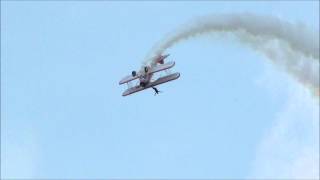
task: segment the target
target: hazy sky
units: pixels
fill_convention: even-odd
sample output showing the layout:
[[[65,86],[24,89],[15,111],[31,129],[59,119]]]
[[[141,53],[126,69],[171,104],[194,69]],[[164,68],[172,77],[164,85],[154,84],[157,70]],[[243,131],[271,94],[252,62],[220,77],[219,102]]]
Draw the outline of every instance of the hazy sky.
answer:
[[[245,12],[278,17],[284,21],[297,22],[319,33],[319,1],[283,2],[255,2],[251,1],[239,2],[199,2],[167,1],[145,2],[82,1],[18,2],[1,1],[1,178],[246,178],[250,177],[291,178],[319,177],[319,104],[311,94],[281,69],[271,64],[267,58],[238,42],[230,35],[215,35],[203,36],[180,43],[168,50],[170,60],[177,61],[172,72],[181,72],[181,77],[177,80],[157,87],[164,92],[155,97],[151,89],[126,97],[120,96],[126,87],[118,86],[118,81],[124,76],[139,68],[144,58],[153,45],[162,39],[165,35],[194,17],[210,14]]]

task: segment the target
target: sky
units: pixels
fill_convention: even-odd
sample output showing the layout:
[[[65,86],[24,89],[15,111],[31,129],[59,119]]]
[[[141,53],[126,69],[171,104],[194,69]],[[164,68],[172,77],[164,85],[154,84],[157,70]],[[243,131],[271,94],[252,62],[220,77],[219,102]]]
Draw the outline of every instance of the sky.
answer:
[[[180,72],[182,76],[177,80],[157,87],[163,92],[155,97],[151,89],[126,97],[120,96],[127,86],[119,86],[119,80],[139,68],[149,50],[167,34],[194,17],[211,14],[250,12],[256,14],[274,16],[289,22],[298,22],[319,33],[319,1],[278,2],[264,1],[260,2],[180,1],[169,2],[163,1],[148,2],[144,1],[95,1],[41,2],[35,1],[19,2],[1,1],[1,178],[186,178],[319,178],[319,104],[311,93],[280,68],[271,63],[267,58],[228,36],[213,35],[203,36],[179,43],[165,52],[170,54],[168,59],[177,62],[172,72]]]

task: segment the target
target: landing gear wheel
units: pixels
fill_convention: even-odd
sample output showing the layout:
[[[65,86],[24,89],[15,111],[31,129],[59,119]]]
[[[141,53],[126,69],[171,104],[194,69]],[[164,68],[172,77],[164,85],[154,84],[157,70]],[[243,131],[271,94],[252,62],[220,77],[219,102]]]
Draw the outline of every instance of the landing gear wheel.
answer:
[[[145,73],[149,72],[148,71],[148,67],[147,66],[145,67],[144,68]]]
[[[140,86],[143,87],[147,86],[146,85],[146,83],[142,82],[140,82]]]
[[[136,71],[132,71],[132,76],[135,77],[136,75]]]

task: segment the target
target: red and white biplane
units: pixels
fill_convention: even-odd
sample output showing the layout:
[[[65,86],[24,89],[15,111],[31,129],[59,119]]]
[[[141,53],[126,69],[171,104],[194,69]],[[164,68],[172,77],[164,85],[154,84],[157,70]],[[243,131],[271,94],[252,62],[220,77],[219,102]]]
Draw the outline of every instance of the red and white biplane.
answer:
[[[150,66],[146,66],[142,68],[139,72],[133,71],[132,70],[132,74],[125,77],[119,82],[120,85],[126,83],[127,83],[128,87],[128,89],[123,92],[122,96],[126,96],[149,88],[152,87],[157,95],[160,91],[156,88],[154,86],[174,80],[179,78],[180,77],[180,73],[169,73],[168,69],[172,68],[175,64],[175,62],[170,62],[164,63],[164,59],[168,57],[170,55],[168,54],[166,55],[160,55],[156,57],[155,63],[151,64]],[[157,79],[153,81],[152,78],[154,74],[162,71],[166,71],[166,75]],[[131,81],[135,80],[137,79],[139,80],[137,85],[133,87],[130,87],[130,85]]]

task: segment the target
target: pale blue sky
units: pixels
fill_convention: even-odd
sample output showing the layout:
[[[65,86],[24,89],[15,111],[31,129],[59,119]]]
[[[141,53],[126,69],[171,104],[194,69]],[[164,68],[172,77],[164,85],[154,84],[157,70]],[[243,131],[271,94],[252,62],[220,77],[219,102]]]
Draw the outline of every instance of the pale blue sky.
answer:
[[[277,90],[278,95],[272,94],[269,89],[259,83],[267,65],[265,58],[246,47],[230,39],[203,37],[181,43],[166,51],[171,54],[170,59],[176,61],[175,71],[181,72],[181,78],[175,81],[158,87],[163,93],[154,97],[151,89],[128,97],[121,96],[125,88],[118,85],[118,81],[133,70],[139,68],[146,54],[154,44],[178,26],[197,16],[216,13],[248,12],[276,16],[291,22],[301,22],[314,29],[319,28],[319,2],[271,2],[267,1],[261,2],[185,2],[181,1],[171,2],[160,1],[154,2],[137,1],[105,2],[101,1],[89,2],[62,2],[58,1],[44,2],[1,2],[1,167],[2,177],[61,178],[217,178],[245,178],[250,174],[258,145],[266,131],[271,127],[276,116],[286,101],[288,95],[286,90]],[[274,78],[275,84],[280,84],[285,80],[277,68],[272,73],[279,73],[280,78]]]

